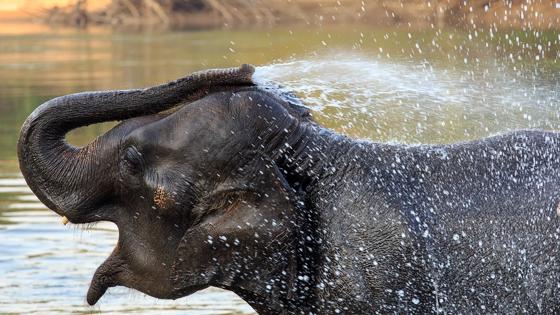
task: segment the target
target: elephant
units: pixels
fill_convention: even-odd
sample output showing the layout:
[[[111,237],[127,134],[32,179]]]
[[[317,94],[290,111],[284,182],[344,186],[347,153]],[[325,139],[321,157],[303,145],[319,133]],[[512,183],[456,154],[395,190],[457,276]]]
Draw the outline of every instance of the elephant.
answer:
[[[450,144],[399,144],[350,139],[316,123],[308,106],[297,101],[296,96],[253,82],[254,66],[244,65],[237,68],[205,70],[166,84],[143,89],[78,93],[55,98],[39,106],[24,122],[17,147],[21,171],[30,188],[45,205],[74,224],[107,221],[115,223],[119,232],[118,242],[111,255],[95,272],[87,294],[87,302],[93,306],[111,286],[125,286],[162,299],[177,299],[211,286],[231,290],[261,314],[484,313],[560,313],[560,258],[560,133],[540,130],[517,130],[480,139]],[[81,148],[65,142],[66,133],[78,127],[108,121],[121,121],[115,127]]]

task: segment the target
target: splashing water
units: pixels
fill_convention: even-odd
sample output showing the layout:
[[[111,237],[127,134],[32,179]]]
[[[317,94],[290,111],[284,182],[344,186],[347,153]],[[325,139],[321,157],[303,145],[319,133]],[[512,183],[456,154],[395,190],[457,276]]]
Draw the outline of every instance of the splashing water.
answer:
[[[334,56],[329,61],[317,60],[302,60],[260,67],[254,75],[257,81],[265,84],[269,81],[281,82],[285,89],[298,91],[305,101],[318,110],[331,106],[336,107],[368,107],[378,101],[396,102],[404,98],[428,97],[437,102],[466,102],[464,95],[450,95],[450,89],[456,89],[456,84],[450,74],[446,72],[436,73],[425,65],[413,66],[415,65],[393,64],[371,59],[365,59]]]
[[[500,72],[492,69],[458,70],[441,70],[427,63],[393,62],[356,55],[331,55],[316,58],[269,65],[258,68],[254,77],[256,82],[262,85],[280,84],[280,90],[295,92],[304,104],[311,107],[317,120],[323,124],[351,136],[382,140],[394,140],[402,142],[419,142],[442,143],[478,138],[507,130],[525,128],[559,129],[560,114],[556,108],[560,100],[559,83],[532,78],[528,79],[516,73]]]

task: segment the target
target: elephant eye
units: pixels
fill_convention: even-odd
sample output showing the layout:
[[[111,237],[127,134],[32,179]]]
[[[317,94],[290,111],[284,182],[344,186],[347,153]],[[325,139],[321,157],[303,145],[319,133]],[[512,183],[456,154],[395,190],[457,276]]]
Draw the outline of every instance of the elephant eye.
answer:
[[[121,162],[121,170],[125,172],[126,174],[135,175],[139,174],[142,170],[143,166],[143,161],[142,154],[133,146],[127,148],[124,152]]]

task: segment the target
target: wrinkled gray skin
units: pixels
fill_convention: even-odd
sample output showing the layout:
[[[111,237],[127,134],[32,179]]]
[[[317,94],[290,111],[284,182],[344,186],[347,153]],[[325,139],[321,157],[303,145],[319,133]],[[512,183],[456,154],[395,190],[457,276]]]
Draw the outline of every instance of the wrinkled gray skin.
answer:
[[[252,85],[252,66],[237,69],[217,70],[196,74],[168,84],[147,89],[74,94],[49,101],[37,109],[24,123],[18,148],[21,169],[30,187],[47,206],[74,223],[112,221],[119,227],[119,241],[112,254],[95,273],[86,300],[94,305],[109,287],[123,285],[159,298],[179,298],[212,285],[234,291],[261,314],[404,313],[560,313],[559,217],[556,211],[560,201],[560,135],[542,131],[520,131],[471,142],[448,145],[409,146],[351,140],[315,124],[306,110],[269,91]],[[72,147],[63,140],[67,131],[88,124],[123,119],[119,125],[83,148]]]

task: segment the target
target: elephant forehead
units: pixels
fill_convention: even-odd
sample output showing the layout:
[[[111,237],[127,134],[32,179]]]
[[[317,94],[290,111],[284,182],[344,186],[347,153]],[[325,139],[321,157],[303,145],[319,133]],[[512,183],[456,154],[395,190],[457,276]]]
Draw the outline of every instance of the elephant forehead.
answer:
[[[210,108],[206,110],[200,110],[178,111],[163,119],[138,129],[131,135],[136,141],[157,146],[169,146],[174,147],[178,145],[195,145],[202,144],[206,142],[215,142],[220,139],[230,138],[232,136],[231,132],[236,125],[234,120],[226,117],[225,113]]]

